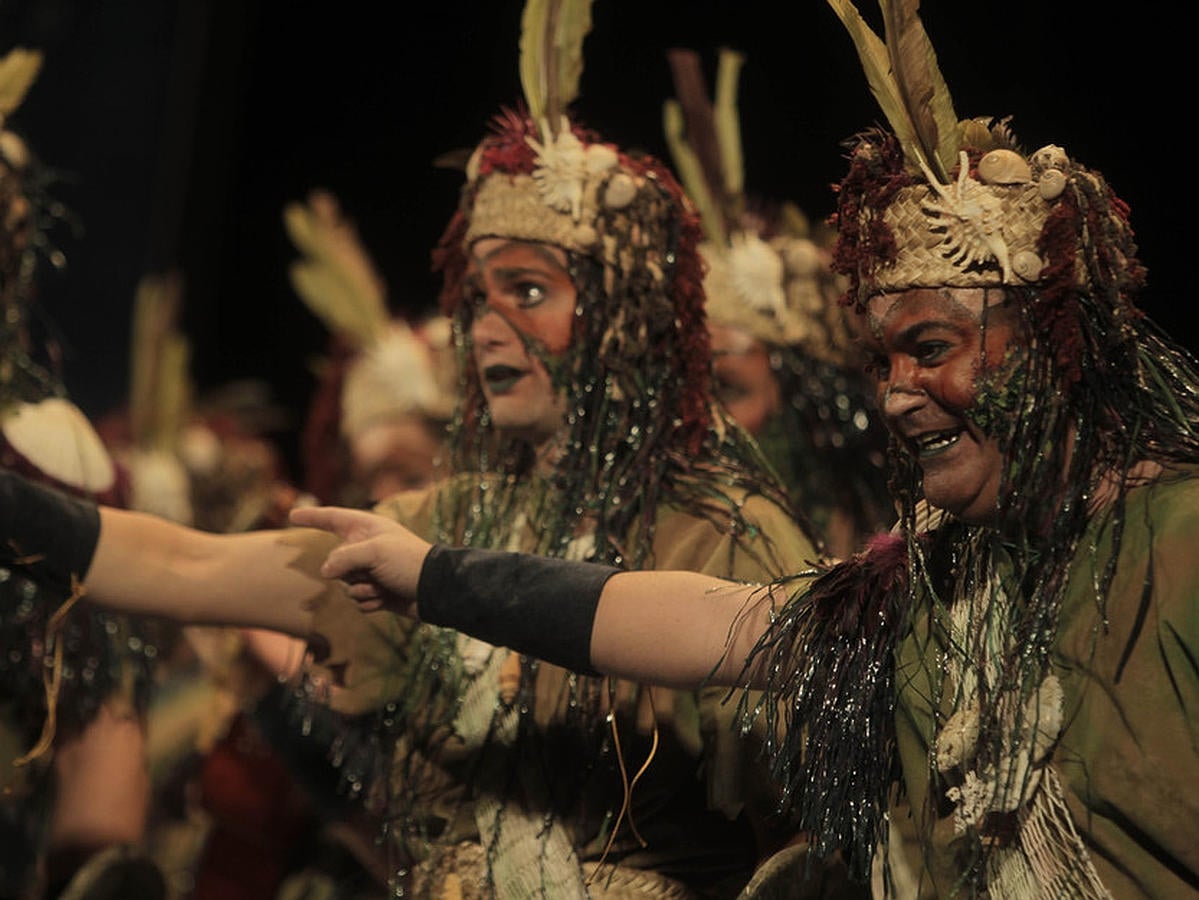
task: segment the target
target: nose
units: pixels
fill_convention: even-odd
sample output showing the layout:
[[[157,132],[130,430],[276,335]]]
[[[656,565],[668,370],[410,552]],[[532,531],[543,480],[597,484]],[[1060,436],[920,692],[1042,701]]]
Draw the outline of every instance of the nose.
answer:
[[[476,347],[485,346],[497,346],[508,342],[516,337],[516,332],[511,323],[488,302],[483,302],[476,307],[471,324],[471,334],[473,343]]]
[[[880,388],[885,388],[882,392],[880,406],[884,415],[889,418],[897,418],[923,405],[927,399],[927,393],[917,380],[917,369],[913,364],[897,360],[892,360],[890,375],[884,384],[880,384]]]

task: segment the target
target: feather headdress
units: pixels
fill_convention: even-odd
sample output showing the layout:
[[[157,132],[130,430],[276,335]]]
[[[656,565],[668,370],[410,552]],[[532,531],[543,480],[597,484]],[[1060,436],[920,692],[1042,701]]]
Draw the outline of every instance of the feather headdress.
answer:
[[[296,202],[286,205],[283,216],[286,232],[302,256],[290,265],[289,274],[294,289],[308,308],[338,337],[348,344],[352,358],[341,378],[337,413],[340,432],[351,439],[373,423],[404,413],[448,421],[456,400],[456,376],[449,342],[448,323],[437,318],[418,330],[389,312],[385,282],[365,249],[352,222],[345,217],[334,195],[324,190],[313,191],[306,204]]]
[[[173,451],[191,405],[191,386],[189,376],[190,345],[187,339],[179,330],[177,324],[182,292],[181,279],[177,273],[145,276],[138,285],[135,297],[131,339],[130,406],[132,443],[145,450]]]
[[[591,27],[591,9],[593,0],[527,0],[522,16],[522,29],[520,41],[520,79],[530,117],[539,125],[543,142],[551,141],[570,129],[561,127],[561,120],[577,96],[583,68],[583,42]]]
[[[1071,161],[1062,148],[1050,144],[1026,156],[1003,120],[976,118],[958,121],[931,43],[918,15],[919,0],[881,0],[885,41],[868,27],[851,0],[827,0],[852,37],[872,91],[894,132],[862,136],[854,152],[850,173],[839,190],[839,269],[851,278],[854,297],[859,302],[871,293],[921,286],[980,287],[1039,285],[1053,293],[1086,290],[1117,280],[1130,287],[1141,278],[1139,267],[1110,264],[1131,257],[1131,235],[1122,203],[1113,202],[1100,176]],[[1081,224],[1095,215],[1106,225],[1097,230]]]
[[[589,303],[613,308],[602,323],[604,341],[592,350],[623,371],[629,359],[644,359],[650,353],[671,370],[670,381],[683,389],[675,404],[686,431],[698,440],[709,421],[707,334],[703,327],[701,265],[693,244],[699,233],[698,220],[680,185],[665,166],[647,155],[627,153],[571,119],[568,106],[576,98],[583,64],[582,47],[591,23],[590,0],[528,0],[522,21],[520,73],[528,111],[506,109],[494,118],[491,131],[474,150],[466,166],[467,179],[458,211],[442,238],[434,263],[445,275],[441,308],[452,315],[463,316],[461,283],[471,245],[489,237],[548,244],[595,263],[602,269],[602,295]],[[683,335],[667,341],[654,338],[664,330],[679,329]],[[641,394],[642,387],[630,385],[623,395]]]
[[[679,176],[700,213],[707,239],[699,247],[709,267],[705,280],[708,320],[732,324],[770,345],[798,347],[813,357],[837,364],[847,362],[851,339],[836,301],[843,289],[831,270],[828,249],[812,240],[806,216],[792,204],[785,205],[782,212],[767,216],[750,210],[744,187],[745,177],[736,88],[745,57],[729,48],[720,50],[714,101],[708,99],[699,57],[693,50],[675,49],[668,52],[677,98],[664,102],[663,117],[665,133]]]
[[[26,262],[36,239],[35,216],[28,215],[30,200],[24,171],[30,159],[23,140],[3,126],[25,99],[41,68],[42,52],[16,47],[0,59],[0,219],[6,223],[0,236],[0,305],[6,307],[0,311],[0,464],[20,470],[40,480],[50,479],[70,490],[116,502],[117,472],[101,441],[85,415],[67,398],[57,375],[31,356],[23,308],[31,280]],[[13,215],[23,205],[25,213]],[[13,228],[12,221],[25,223]]]
[[[0,128],[21,104],[40,71],[43,59],[42,52],[19,47],[11,50],[0,60]]]
[[[189,372],[190,344],[177,327],[182,295],[182,282],[178,272],[143,276],[137,287],[132,320],[129,411],[129,445],[119,450],[130,475],[130,508],[148,512],[191,526],[195,521],[190,476],[182,455],[186,426],[191,416],[192,388]]]

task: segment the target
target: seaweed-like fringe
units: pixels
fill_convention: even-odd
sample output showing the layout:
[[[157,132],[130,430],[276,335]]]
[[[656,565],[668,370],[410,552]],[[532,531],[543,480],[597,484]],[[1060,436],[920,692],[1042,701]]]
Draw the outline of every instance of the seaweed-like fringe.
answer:
[[[890,792],[899,775],[894,722],[895,696],[895,650],[903,625],[900,599],[907,596],[907,547],[902,536],[880,534],[858,556],[834,566],[793,594],[748,658],[747,669],[765,672],[765,699],[751,705],[750,695],[742,695],[738,712],[744,728],[760,715],[765,715],[773,775],[783,788],[782,802],[809,837],[813,857],[824,858],[840,849],[853,878],[868,882],[875,849],[885,844]],[[785,710],[781,729],[777,720],[780,705]]]

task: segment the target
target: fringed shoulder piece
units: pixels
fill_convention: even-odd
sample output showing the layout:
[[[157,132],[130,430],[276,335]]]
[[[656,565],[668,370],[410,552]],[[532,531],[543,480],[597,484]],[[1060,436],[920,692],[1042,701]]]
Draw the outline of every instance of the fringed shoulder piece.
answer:
[[[900,603],[907,594],[907,545],[898,533],[873,537],[865,551],[832,567],[793,595],[748,658],[747,667],[768,673],[764,698],[751,707],[752,693],[743,696],[739,712],[745,727],[760,714],[766,717],[768,735],[782,735],[781,744],[769,746],[773,775],[783,789],[783,803],[799,829],[811,835],[813,853],[822,858],[840,849],[854,878],[867,881],[875,849],[885,840],[889,792],[899,775],[894,728],[895,679],[894,654],[905,621]],[[776,719],[779,708],[785,710],[781,729]]]

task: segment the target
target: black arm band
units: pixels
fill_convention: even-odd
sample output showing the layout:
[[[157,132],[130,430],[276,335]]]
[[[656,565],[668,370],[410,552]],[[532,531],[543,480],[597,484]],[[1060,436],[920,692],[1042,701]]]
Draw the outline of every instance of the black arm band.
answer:
[[[43,576],[67,586],[73,574],[82,580],[90,567],[99,538],[100,520],[97,505],[43,486],[9,470],[0,470],[0,540],[3,544],[3,557],[10,560],[26,560],[37,565]]]
[[[497,646],[503,646],[583,674],[597,675],[590,662],[590,641],[600,594],[607,579],[621,570],[605,565],[506,552],[433,546],[424,562],[418,582],[417,600],[421,620],[461,631]]]

